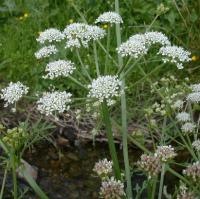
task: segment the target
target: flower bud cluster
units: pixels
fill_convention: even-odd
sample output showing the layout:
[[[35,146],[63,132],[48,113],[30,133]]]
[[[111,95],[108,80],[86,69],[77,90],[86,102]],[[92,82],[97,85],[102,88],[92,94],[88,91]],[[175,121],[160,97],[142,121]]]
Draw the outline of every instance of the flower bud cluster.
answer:
[[[125,198],[124,185],[121,181],[117,180],[113,177],[112,177],[104,181],[102,181],[102,182],[100,190],[100,196],[105,199],[122,199],[124,196]]]
[[[108,161],[106,158],[102,160],[100,160],[97,162],[95,164],[93,171],[97,173],[99,175],[97,176],[103,177],[107,176],[112,173],[113,169],[112,166],[113,168],[113,163],[112,161]]]
[[[178,196],[177,194],[177,199],[199,199],[192,193],[194,192],[189,191],[185,184],[181,184],[179,189],[180,189]]]
[[[177,154],[175,152],[174,148],[170,145],[168,146],[158,146],[156,151],[155,152],[154,156],[160,158],[160,159],[162,162],[166,162],[173,159]]]
[[[149,179],[153,177],[154,176],[158,175],[160,173],[162,166],[162,164],[159,158],[153,155],[149,155],[143,154],[140,159],[137,163],[137,166],[142,170],[148,174]]]
[[[194,163],[193,164],[188,166],[184,171],[183,169],[183,174],[185,175],[192,180],[197,183],[200,183],[200,162],[198,161]]]

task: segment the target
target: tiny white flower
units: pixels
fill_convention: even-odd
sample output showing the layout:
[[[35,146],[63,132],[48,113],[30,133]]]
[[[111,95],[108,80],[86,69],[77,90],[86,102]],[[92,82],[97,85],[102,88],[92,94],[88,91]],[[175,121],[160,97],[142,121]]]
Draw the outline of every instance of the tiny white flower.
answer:
[[[51,42],[55,41],[58,42],[64,39],[65,35],[60,31],[58,29],[52,28],[50,28],[46,30],[45,31],[40,33],[39,37],[36,39],[39,43],[43,44],[47,41],[51,43]]]
[[[35,57],[38,59],[49,57],[49,56],[57,53],[58,51],[55,45],[48,45],[50,46],[46,46],[42,48],[35,53]]]
[[[108,174],[112,173],[113,162],[112,161],[108,161],[106,158],[102,160],[100,160],[97,162],[95,164],[93,171],[95,172],[100,176],[108,175]]]
[[[44,93],[42,97],[37,101],[37,108],[42,114],[51,115],[58,113],[62,113],[67,110],[69,110],[69,104],[72,100],[71,99],[72,94],[71,93],[55,91],[56,92],[49,93],[51,92]]]
[[[194,130],[196,126],[194,126],[196,125],[190,122],[186,122],[188,123],[183,124],[181,128],[181,130],[185,133],[192,133]]]
[[[8,86],[8,87],[5,88],[1,90],[0,97],[2,99],[6,102],[4,106],[5,107],[9,106],[8,105],[16,103],[22,96],[27,94],[29,89],[28,87],[24,85],[20,82],[19,81],[16,83],[10,82]]]
[[[178,113],[176,117],[177,120],[181,122],[186,122],[191,120],[190,114],[185,112],[180,112],[182,113]]]
[[[72,74],[75,68],[74,65],[75,64],[70,61],[62,60],[58,60],[56,61],[55,61],[48,63],[45,70],[47,73],[47,75],[43,77],[46,78],[48,78],[53,79],[57,77],[62,76],[67,77]]]
[[[119,13],[108,11],[110,12],[105,12],[98,17],[95,22],[96,23],[113,23],[118,24],[123,23],[122,17],[118,14]]]
[[[175,46],[165,46],[161,47],[158,53],[159,55],[160,53],[163,57],[162,59],[164,63],[169,62],[174,63],[176,64],[178,69],[183,69],[183,64],[184,62],[188,62],[192,59],[190,57],[191,53],[185,50],[181,47]]]
[[[99,102],[103,102],[105,100],[109,105],[110,103],[111,98],[116,97],[120,95],[120,90],[121,82],[122,81],[118,80],[117,76],[112,76],[108,75],[106,76],[101,76],[94,80],[92,82],[88,87],[90,90],[88,96],[88,97],[97,99]]]

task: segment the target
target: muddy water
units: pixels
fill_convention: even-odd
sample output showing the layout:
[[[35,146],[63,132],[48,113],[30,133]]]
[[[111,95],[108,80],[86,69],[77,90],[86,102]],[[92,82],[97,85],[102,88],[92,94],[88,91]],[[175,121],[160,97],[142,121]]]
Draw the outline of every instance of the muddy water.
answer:
[[[82,146],[62,149],[60,152],[51,146],[40,145],[35,152],[27,153],[25,158],[30,164],[34,165],[38,168],[39,172],[39,176],[37,181],[41,188],[46,192],[50,199],[98,199],[98,191],[100,186],[100,182],[98,178],[94,176],[92,170],[95,162],[98,160],[106,157],[109,158],[109,154],[108,149],[106,144],[99,144],[94,147],[90,144]],[[118,153],[122,163],[122,151],[118,149]],[[28,199],[32,198],[36,199],[37,197],[33,196],[29,196]],[[59,160],[59,156],[61,157]]]

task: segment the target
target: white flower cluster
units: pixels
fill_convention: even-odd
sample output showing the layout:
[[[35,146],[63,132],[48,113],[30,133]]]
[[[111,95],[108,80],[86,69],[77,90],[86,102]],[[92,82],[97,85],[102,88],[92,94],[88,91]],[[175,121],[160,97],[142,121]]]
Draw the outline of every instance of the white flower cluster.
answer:
[[[112,173],[112,168],[113,164],[112,161],[108,161],[105,157],[105,159],[101,160],[96,163],[95,164],[93,171],[95,172],[100,176],[106,176],[111,173]]]
[[[162,45],[163,46],[167,46],[171,44],[167,36],[164,34],[160,32],[154,31],[156,32],[147,32],[144,34],[145,38],[146,45],[147,43],[150,46],[157,43]]]
[[[177,114],[176,119],[181,122],[186,122],[191,120],[190,114],[185,112],[181,112]]]
[[[189,101],[195,103],[199,103],[200,101],[200,92],[196,92],[188,94],[187,99]]]
[[[200,139],[196,140],[192,143],[192,147],[193,146],[195,150],[200,152]]]
[[[182,125],[181,130],[185,133],[192,133],[196,127],[196,125],[190,122],[186,122],[186,123]]]
[[[48,78],[53,79],[57,77],[62,76],[66,77],[72,74],[75,69],[74,65],[75,64],[70,61],[60,60],[56,60],[58,61],[55,61],[48,63],[45,70],[47,73],[47,75],[43,77],[46,78]]]
[[[100,192],[101,197],[103,197],[105,199],[119,199],[124,197],[125,195],[124,189],[124,185],[121,181],[117,180],[113,177],[110,178],[110,179],[103,181],[101,185]]]
[[[194,84],[190,86],[193,92],[200,92],[200,84]]]
[[[199,103],[200,101],[200,84],[194,84],[190,86],[192,90],[192,91],[189,95],[188,93],[187,100],[194,103]]]
[[[116,97],[120,95],[120,91],[121,81],[116,77],[118,76],[112,76],[109,75],[105,76],[101,76],[94,80],[92,82],[88,87],[90,90],[88,96],[88,97],[97,99],[100,103],[104,101],[105,100],[108,104],[109,105],[110,100],[113,100],[110,98]]]
[[[38,59],[44,58],[48,57],[53,54],[56,54],[58,51],[55,45],[48,45],[50,46],[46,46],[42,48],[35,53],[35,57]]]
[[[162,47],[161,47],[158,53],[159,55],[160,53],[163,57],[162,59],[164,63],[169,62],[174,63],[176,64],[178,69],[183,69],[183,62],[188,62],[192,59],[190,57],[191,53],[185,50],[181,47],[175,46],[164,46]]]
[[[15,103],[24,95],[28,93],[28,90],[29,88],[21,83],[21,82],[18,81],[17,83],[10,82],[8,86],[8,87],[5,88],[1,90],[0,97],[2,99],[6,102],[4,106],[5,107],[6,107],[10,104],[14,104]]]
[[[39,37],[36,39],[39,43],[43,44],[47,41],[51,43],[51,42],[55,41],[58,42],[64,39],[65,35],[60,31],[58,29],[52,28],[50,28],[46,30],[45,31],[40,33]]]
[[[117,48],[117,52],[123,57],[127,56],[131,56],[135,58],[138,58],[139,56],[147,54],[148,49],[145,44],[145,39],[143,35],[141,34],[136,34],[129,38],[128,41],[127,41],[123,43]]]
[[[42,114],[46,114],[48,117],[48,115],[52,115],[57,112],[60,113],[62,113],[70,108],[68,104],[71,102],[71,98],[72,94],[71,93],[55,91],[56,92],[49,93],[51,92],[44,93],[42,97],[37,101],[37,108]]]
[[[176,154],[173,147],[170,145],[168,146],[158,146],[156,151],[155,152],[154,156],[157,157],[159,157],[161,161],[166,162],[169,160],[173,159],[176,155]]]
[[[135,58],[137,58],[140,56],[147,54],[148,51],[151,46],[157,43],[162,45],[163,46],[170,45],[170,42],[167,37],[163,33],[159,32],[147,32],[143,34],[136,34],[132,36],[125,42],[120,45],[119,48],[117,48],[118,53],[122,55],[123,57],[126,56],[131,56]]]
[[[66,44],[66,48],[71,48],[73,47],[80,48],[82,44],[84,47],[88,47],[88,42],[92,40],[96,40],[100,39],[104,37],[106,33],[104,29],[97,27],[99,26],[90,25],[82,23],[74,23],[69,25],[65,28],[63,33],[65,34],[67,40]]]
[[[95,22],[96,23],[113,23],[118,24],[123,23],[122,17],[118,14],[118,13],[110,11],[109,12],[105,12],[98,17]]]

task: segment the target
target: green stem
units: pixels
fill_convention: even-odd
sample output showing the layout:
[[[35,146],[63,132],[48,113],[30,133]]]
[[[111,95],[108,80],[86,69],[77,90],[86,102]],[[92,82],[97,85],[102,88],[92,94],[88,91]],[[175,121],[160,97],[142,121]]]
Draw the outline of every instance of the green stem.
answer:
[[[89,74],[83,63],[79,53],[78,49],[76,49],[76,53],[79,61],[81,65],[82,70],[91,82],[92,79]]]
[[[107,40],[107,42],[106,51],[109,52],[110,44],[110,31],[111,33],[110,28],[110,24],[108,27]],[[105,66],[104,70],[104,74],[107,74],[108,72],[108,65],[107,67],[108,61],[108,54],[106,54]]]
[[[97,76],[100,76],[100,72],[99,68],[98,59],[97,50],[95,41],[94,40],[93,45],[94,54],[95,62],[96,70]]]
[[[76,79],[71,76],[69,76],[67,77],[79,86],[87,90],[89,89]]]
[[[127,195],[127,198],[132,198],[132,191],[131,176],[129,163],[128,150],[128,143],[127,134],[128,136],[127,127],[127,114],[126,103],[125,84],[125,78],[123,78],[122,81],[121,90],[122,88],[121,101],[121,105],[122,123],[122,137],[123,153],[125,169],[125,175],[127,183],[127,187],[126,191]],[[116,32],[117,42],[117,46],[118,48],[121,44],[121,39],[120,24],[116,24]],[[120,54],[118,54],[118,60],[119,68],[123,68],[123,60]],[[118,14],[119,12],[119,0],[115,0],[115,10]],[[122,70],[121,75],[123,75],[123,71]]]
[[[162,198],[163,188],[164,179],[165,171],[165,163],[163,163],[162,166],[161,176],[160,181],[159,190],[158,199],[161,199]]]
[[[1,187],[0,199],[3,199],[3,195],[6,181],[8,168],[8,163],[7,163],[4,173],[3,181]]]
[[[12,173],[13,183],[13,195],[14,199],[17,199],[17,183],[16,168],[15,155],[13,154],[12,153],[10,158],[11,158]]]
[[[119,181],[121,178],[120,169],[118,160],[115,146],[113,135],[111,123],[109,114],[108,107],[105,101],[102,104],[102,111],[103,119],[105,124],[106,130],[108,141],[110,153],[113,163],[114,170],[115,174],[115,176]]]
[[[157,175],[153,180],[152,191],[151,195],[151,199],[155,199],[155,195],[157,184]]]

